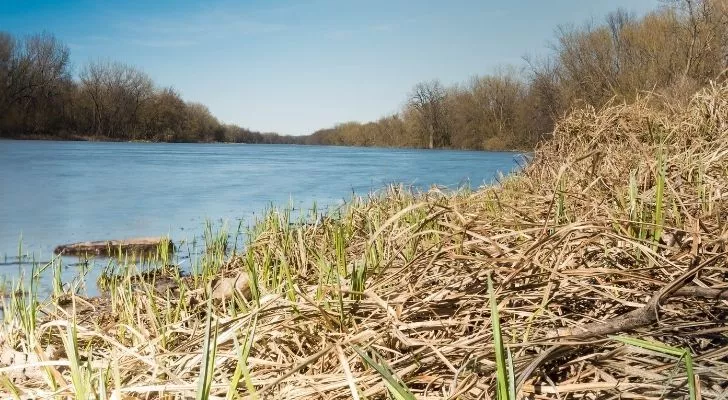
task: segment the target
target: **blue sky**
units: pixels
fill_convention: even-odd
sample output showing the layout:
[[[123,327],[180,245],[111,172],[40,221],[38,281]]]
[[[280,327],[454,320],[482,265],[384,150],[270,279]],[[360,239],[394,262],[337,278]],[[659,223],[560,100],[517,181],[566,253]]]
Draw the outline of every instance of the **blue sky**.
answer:
[[[462,82],[477,74],[485,74],[508,64],[523,65],[523,55],[545,55],[557,25],[582,24],[591,19],[601,21],[608,12],[621,7],[640,15],[660,6],[658,0],[614,0],[432,1],[343,1],[327,0],[297,1],[118,1],[0,0],[0,29],[18,35],[47,31],[53,33],[70,47],[75,72],[90,60],[114,60],[136,66],[149,74],[158,85],[175,87],[187,100],[205,103],[220,120],[257,130],[293,134],[304,134],[348,120],[367,121],[398,111],[415,83],[436,78],[447,84]]]

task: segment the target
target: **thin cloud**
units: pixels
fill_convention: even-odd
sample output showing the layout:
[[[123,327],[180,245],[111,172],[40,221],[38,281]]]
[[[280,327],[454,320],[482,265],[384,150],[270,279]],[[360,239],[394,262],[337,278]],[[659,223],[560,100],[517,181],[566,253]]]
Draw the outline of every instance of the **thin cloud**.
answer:
[[[376,23],[368,25],[352,28],[333,29],[328,31],[326,35],[331,38],[339,40],[346,39],[350,39],[358,35],[365,35],[372,32],[379,33],[390,33],[401,29],[401,24],[395,23]],[[411,19],[402,22],[409,23],[415,20]]]
[[[199,42],[192,40],[152,40],[132,39],[127,41],[134,45],[146,47],[159,48],[168,48],[187,47],[196,45]]]
[[[399,28],[399,25],[395,24],[376,24],[369,27],[370,31],[381,32],[391,32]]]
[[[256,21],[233,10],[223,10],[217,9],[200,13],[171,16],[166,18],[131,17],[116,23],[116,28],[123,33],[130,35],[153,35],[161,37],[160,41],[192,41],[201,36],[219,37],[230,35],[252,35],[276,33],[287,29],[286,25],[279,23]]]
[[[180,48],[194,46],[206,41],[218,39],[228,36],[241,36],[271,34],[285,30],[286,26],[282,24],[258,22],[235,18],[231,16],[221,16],[215,19],[209,14],[193,20],[178,19],[172,20],[143,17],[134,17],[115,22],[116,37],[98,36],[88,36],[73,43],[73,47],[78,49],[103,45],[108,45],[115,42],[122,42],[138,46],[153,48]]]
[[[222,16],[218,18],[205,17],[200,20],[165,20],[142,18],[117,23],[117,28],[128,33],[141,34],[176,35],[223,34],[227,33],[231,34],[235,33],[240,34],[262,34],[278,32],[287,29],[284,24],[258,22],[230,17]]]
[[[127,43],[137,46],[153,48],[178,48],[194,46],[203,43],[230,37],[250,36],[275,34],[288,28],[285,24],[277,23],[274,18],[268,18],[271,22],[259,17],[255,18],[249,14],[230,6],[220,7],[216,6],[193,11],[186,10],[178,12],[172,12],[163,16],[155,16],[106,14],[116,34],[113,40]],[[88,43],[77,41],[77,45],[87,45],[91,46],[100,44],[100,40],[88,40]]]
[[[86,35],[85,37],[79,38],[67,44],[69,48],[73,49],[78,50],[86,49],[101,46],[106,46],[113,41],[111,37],[99,35]]]

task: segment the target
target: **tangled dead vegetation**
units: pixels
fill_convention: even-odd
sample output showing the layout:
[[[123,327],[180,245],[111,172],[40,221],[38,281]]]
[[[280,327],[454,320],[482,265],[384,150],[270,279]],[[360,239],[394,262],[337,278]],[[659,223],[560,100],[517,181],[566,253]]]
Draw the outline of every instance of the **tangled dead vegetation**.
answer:
[[[26,360],[19,364],[3,360],[4,389],[21,397],[48,395],[129,398],[187,398],[203,392],[211,398],[373,398],[464,399],[495,398],[498,381],[496,352],[502,339],[512,369],[505,379],[518,398],[656,399],[665,398],[727,399],[728,387],[728,86],[715,84],[696,95],[687,107],[672,109],[667,101],[648,97],[631,104],[576,111],[559,123],[552,138],[539,147],[525,169],[493,186],[472,192],[411,194],[399,188],[352,202],[341,215],[291,227],[287,214],[273,211],[257,224],[245,251],[225,260],[219,254],[202,261],[208,274],[179,278],[162,291],[118,281],[106,298],[86,300],[72,295],[71,306],[59,307],[57,298],[38,305],[38,323],[32,326],[21,311],[10,312],[2,328],[2,352]],[[497,299],[499,329],[494,329],[491,298]]]

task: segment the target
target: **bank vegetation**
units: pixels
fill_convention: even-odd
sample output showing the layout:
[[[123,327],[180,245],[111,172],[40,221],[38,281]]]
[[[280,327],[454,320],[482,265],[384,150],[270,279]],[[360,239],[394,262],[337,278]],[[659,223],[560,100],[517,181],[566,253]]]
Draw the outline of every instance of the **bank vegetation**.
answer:
[[[476,76],[464,83],[447,86],[437,80],[417,84],[409,94],[401,111],[376,121],[367,123],[349,122],[316,132],[305,143],[375,146],[475,149],[529,149],[545,138],[544,134],[552,131],[557,120],[576,108],[587,106],[600,107],[612,101],[632,102],[644,92],[653,92],[686,102],[697,90],[719,75],[728,65],[728,3],[721,0],[672,0],[661,2],[659,8],[639,18],[625,10],[616,10],[605,17],[603,21],[593,20],[584,24],[558,27],[550,43],[551,53],[540,57],[525,57],[525,66],[504,66],[498,73]]]

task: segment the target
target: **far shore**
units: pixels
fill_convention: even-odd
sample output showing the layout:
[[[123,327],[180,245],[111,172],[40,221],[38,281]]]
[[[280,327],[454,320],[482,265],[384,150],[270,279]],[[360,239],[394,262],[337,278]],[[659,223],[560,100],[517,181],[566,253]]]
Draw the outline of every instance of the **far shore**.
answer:
[[[92,136],[72,135],[59,137],[51,135],[15,135],[11,137],[6,137],[0,136],[0,141],[45,141],[68,142],[96,142],[119,143],[146,143],[211,144],[250,145],[278,145],[301,146],[335,147],[400,150],[456,151],[492,152],[531,153],[533,149],[525,148],[521,149],[517,148],[501,149],[476,149],[462,148],[442,147],[429,149],[424,147],[404,147],[367,145],[361,146],[346,144],[328,144],[298,143],[256,143],[221,141],[162,141],[143,139],[127,139],[125,140],[103,136]]]

